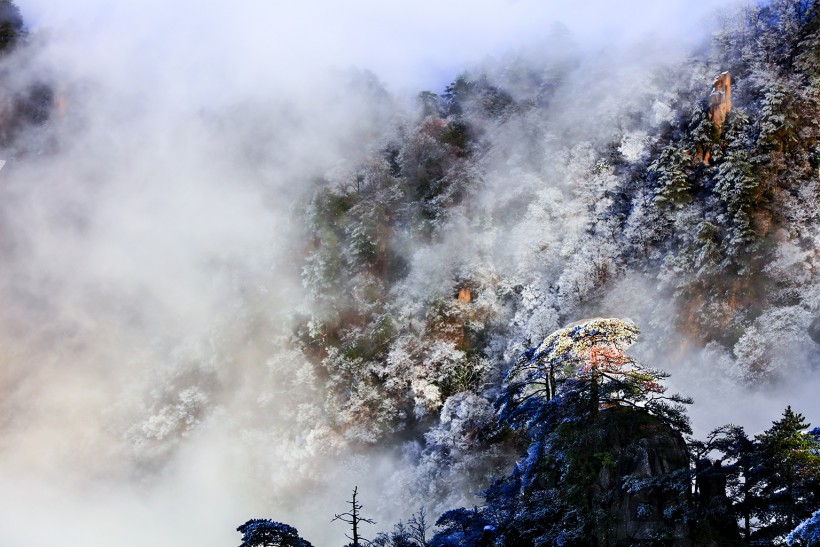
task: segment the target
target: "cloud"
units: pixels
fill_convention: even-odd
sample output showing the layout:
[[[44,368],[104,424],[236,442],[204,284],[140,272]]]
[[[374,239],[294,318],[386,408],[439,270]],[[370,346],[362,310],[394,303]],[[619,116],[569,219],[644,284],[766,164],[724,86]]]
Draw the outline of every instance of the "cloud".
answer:
[[[635,44],[651,35],[669,45],[701,37],[693,29],[718,1],[689,6],[687,2],[551,2],[494,0],[487,2],[273,2],[196,0],[121,2],[28,0],[19,4],[32,29],[33,47],[4,62],[12,89],[23,90],[31,81],[53,81],[66,105],[65,116],[24,134],[0,175],[0,246],[3,262],[0,282],[0,490],[0,543],[9,546],[90,545],[104,538],[118,545],[224,545],[236,539],[232,528],[251,516],[290,519],[308,539],[341,537],[341,530],[312,525],[342,508],[352,484],[315,479],[370,470],[371,492],[391,477],[393,456],[379,453],[348,459],[331,450],[310,454],[300,425],[301,401],[311,401],[310,376],[281,341],[301,303],[297,255],[302,251],[293,212],[319,176],[354,163],[389,137],[389,122],[405,113],[366,73],[347,70],[352,66],[373,71],[396,95],[428,88],[440,91],[463,67],[525,47],[534,52],[558,20],[591,52],[613,42]],[[405,510],[403,500],[378,498],[380,527]],[[281,499],[308,492],[288,505]]]
[[[382,2],[367,0],[337,3],[314,0],[296,3],[240,1],[230,3],[187,0],[119,3],[85,0],[64,5],[40,0],[29,0],[22,5],[23,13],[35,28],[50,29],[60,37],[60,59],[67,63],[81,63],[84,57],[94,58],[94,67],[110,75],[124,73],[148,76],[153,86],[183,80],[209,101],[231,93],[249,94],[259,87],[291,86],[294,81],[326,70],[354,66],[371,70],[396,90],[440,89],[463,67],[541,40],[557,22],[564,24],[580,43],[592,49],[652,39],[657,44],[691,44],[701,38],[705,19],[726,2],[715,0],[704,2],[634,0],[616,3],[598,0],[581,3],[568,1],[504,0],[437,2],[425,0],[414,2]]]

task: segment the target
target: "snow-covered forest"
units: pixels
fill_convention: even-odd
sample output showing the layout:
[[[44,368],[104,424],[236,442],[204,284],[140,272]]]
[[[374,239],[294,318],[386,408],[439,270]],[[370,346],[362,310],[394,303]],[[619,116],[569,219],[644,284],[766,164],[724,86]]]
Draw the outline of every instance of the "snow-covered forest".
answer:
[[[584,45],[566,26],[555,25],[516,51],[501,51],[452,75],[446,87],[401,96],[367,69],[334,69],[306,85],[270,78],[250,89],[241,65],[225,87],[159,71],[185,68],[172,54],[155,68],[124,66],[115,54],[83,58],[85,44],[54,30],[31,30],[12,1],[0,3],[0,251],[0,433],[0,545],[50,546],[59,535],[31,529],[45,513],[69,533],[66,545],[97,545],[116,531],[124,545],[236,544],[236,524],[246,545],[343,545],[347,504],[364,512],[353,543],[388,546],[503,545],[815,545],[820,507],[820,146],[820,2],[800,0],[734,4],[708,14],[708,31],[696,45],[676,48],[649,40],[613,47]]]

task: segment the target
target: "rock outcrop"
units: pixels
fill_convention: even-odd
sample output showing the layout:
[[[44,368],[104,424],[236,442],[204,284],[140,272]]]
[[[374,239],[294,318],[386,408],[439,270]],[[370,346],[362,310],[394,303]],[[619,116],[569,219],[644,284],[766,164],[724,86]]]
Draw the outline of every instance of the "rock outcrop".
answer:
[[[730,73],[726,71],[717,76],[713,84],[713,87],[709,97],[708,119],[713,122],[719,133],[732,106],[731,97],[731,78]]]
[[[600,489],[599,499],[609,500],[602,508],[608,516],[608,525],[597,532],[597,545],[629,545],[633,546],[665,544],[674,547],[691,547],[693,543],[689,527],[682,516],[689,503],[688,490],[688,474],[689,458],[686,444],[681,434],[654,417],[630,409],[615,408],[603,412],[601,416],[607,424],[606,433],[609,456],[601,467],[596,487]]]
[[[695,157],[705,164],[709,164],[712,154],[712,145],[717,143],[721,135],[726,118],[732,107],[731,96],[731,76],[729,72],[725,71],[718,75],[713,84],[711,92],[708,99],[708,104],[706,110],[707,119],[712,122],[713,128],[709,137],[711,143],[706,145],[702,143],[696,147]]]

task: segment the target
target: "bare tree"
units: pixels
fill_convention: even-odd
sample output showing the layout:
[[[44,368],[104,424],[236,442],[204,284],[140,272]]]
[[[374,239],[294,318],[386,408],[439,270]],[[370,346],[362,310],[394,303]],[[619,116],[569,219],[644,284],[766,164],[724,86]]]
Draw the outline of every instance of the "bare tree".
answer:
[[[361,547],[360,541],[362,540],[359,534],[359,525],[362,523],[376,524],[374,520],[367,518],[361,516],[362,505],[357,500],[357,486],[353,489],[352,500],[346,501],[352,506],[350,511],[335,515],[331,522],[338,520],[351,525],[352,529],[352,536],[346,534],[346,537],[352,540],[352,547]],[[363,540],[369,544],[369,541]]]
[[[427,547],[428,544],[426,536],[430,527],[427,521],[427,513],[423,505],[421,506],[418,512],[411,516],[408,522],[410,539],[415,542],[418,547]]]

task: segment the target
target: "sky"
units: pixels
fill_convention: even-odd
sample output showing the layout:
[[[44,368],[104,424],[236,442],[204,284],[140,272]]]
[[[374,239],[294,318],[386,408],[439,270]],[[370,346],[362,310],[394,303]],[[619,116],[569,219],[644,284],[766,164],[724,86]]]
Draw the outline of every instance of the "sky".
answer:
[[[716,7],[728,4],[725,0],[610,1],[534,0],[436,1],[430,0],[385,2],[376,0],[281,2],[193,0],[122,2],[83,0],[67,3],[44,0],[27,0],[19,4],[33,29],[49,29],[60,38],[63,59],[71,64],[82,51],[95,57],[96,67],[114,73],[124,70],[175,78],[183,75],[212,99],[230,91],[246,93],[261,80],[286,86],[330,67],[343,69],[352,66],[372,71],[395,92],[440,91],[461,69],[489,57],[536,43],[557,23],[565,25],[580,44],[593,49],[648,40],[656,47],[667,45],[690,45],[700,37]]]
[[[395,97],[411,97],[424,88],[440,92],[464,68],[523,49],[536,54],[559,23],[588,54],[623,47],[657,60],[659,51],[681,52],[701,40],[720,1],[439,1],[264,2],[260,0],[72,0],[20,0],[19,5],[39,48],[19,69],[21,84],[46,76],[65,85],[69,115],[55,136],[57,153],[26,165],[10,157],[0,179],[0,216],[17,245],[0,274],[0,406],[0,529],[2,547],[89,546],[105,538],[119,546],[233,545],[238,537],[233,528],[247,517],[281,515],[305,532],[317,516],[339,511],[351,487],[341,479],[330,491],[288,482],[288,475],[333,474],[389,467],[393,459],[383,454],[344,462],[297,460],[272,471],[247,454],[235,452],[230,441],[239,436],[237,424],[259,423],[274,432],[289,409],[271,404],[271,416],[248,416],[247,399],[261,373],[251,365],[274,368],[292,356],[266,357],[276,341],[245,337],[243,329],[255,326],[243,307],[253,303],[263,310],[288,309],[299,296],[288,260],[288,222],[302,182],[351,161],[377,139],[390,109],[375,113],[372,104],[335,86],[330,75],[353,68],[371,71]],[[135,446],[134,438],[164,440],[165,428],[185,428],[181,420],[198,421],[200,403],[217,408],[207,426],[192,431],[167,465],[142,477],[144,452],[162,452],[161,443]],[[286,484],[295,497],[310,491],[308,512],[281,502],[275,507],[247,478],[267,474],[259,484]],[[173,398],[192,378],[210,378],[224,388],[209,393],[211,400]],[[274,438],[242,440],[260,445],[258,459],[311,450]],[[326,523],[308,539],[338,538],[341,531]],[[266,150],[266,159],[252,160],[243,152],[250,146]],[[363,491],[379,489],[376,478]],[[271,311],[271,323],[285,320]]]

